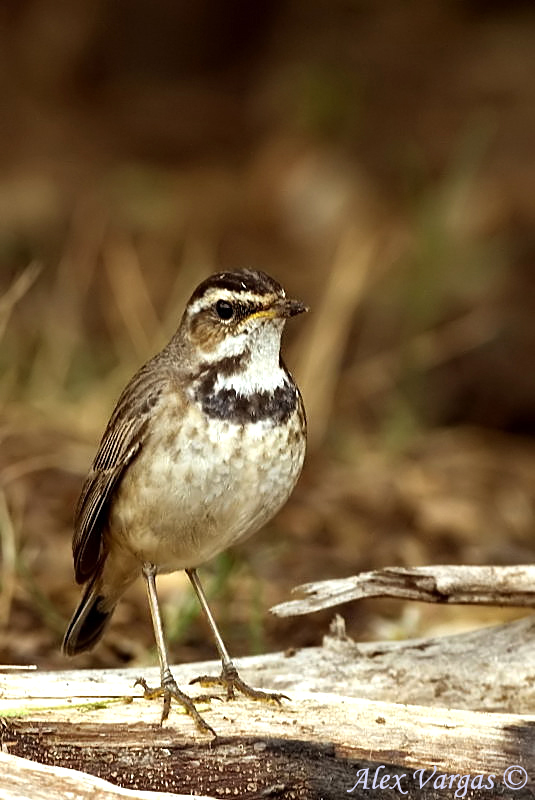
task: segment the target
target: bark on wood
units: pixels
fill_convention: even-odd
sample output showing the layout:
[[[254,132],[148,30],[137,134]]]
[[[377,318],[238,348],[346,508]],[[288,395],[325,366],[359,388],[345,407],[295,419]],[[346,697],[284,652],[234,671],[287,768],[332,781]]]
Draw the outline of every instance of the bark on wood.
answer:
[[[375,770],[384,765],[377,778],[390,774],[389,791],[375,787],[379,797],[400,797],[392,778],[397,775],[409,798],[452,798],[456,787],[432,786],[438,775],[496,775],[493,792],[475,785],[467,796],[484,798],[501,796],[504,769],[520,764],[532,778],[535,774],[535,620],[529,618],[507,625],[458,636],[398,643],[356,644],[344,638],[340,625],[321,647],[240,660],[241,673],[250,683],[286,692],[292,699],[279,708],[240,699],[231,703],[214,701],[202,711],[219,734],[214,743],[196,731],[191,720],[175,708],[163,728],[159,726],[160,704],[137,697],[125,703],[124,694],[137,695],[131,687],[137,674],[134,670],[0,674],[0,716],[4,716],[3,748],[6,752],[56,766],[75,767],[131,789],[219,796],[301,798],[369,797]],[[178,682],[185,686],[192,675],[216,670],[217,664],[195,664],[174,669]],[[413,772],[421,767],[438,772],[423,790]],[[10,800],[21,795],[20,787],[2,780],[0,797]],[[348,794],[363,769],[369,769],[367,789],[361,784]],[[519,800],[532,796],[527,787],[513,794]],[[146,670],[148,683],[157,681],[157,670]],[[39,798],[28,783],[26,796]],[[54,798],[68,797],[57,789]]]
[[[71,800],[110,800],[176,800],[180,798],[187,800],[211,800],[211,798],[203,798],[199,795],[180,795],[169,793],[146,791],[133,791],[116,786],[106,781],[79,771],[57,766],[53,767],[0,752],[0,800],[12,800],[12,798],[31,798],[31,800],[48,800],[67,797]]]
[[[335,695],[297,695],[288,709],[251,711],[245,700],[212,712],[208,717],[220,735],[214,743],[192,731],[190,721],[175,713],[171,724],[161,729],[156,723],[160,710],[139,708],[141,702],[114,707],[113,714],[75,709],[56,722],[57,712],[38,711],[30,720],[19,719],[16,725],[8,725],[3,741],[11,753],[50,764],[75,767],[131,788],[183,792],[188,790],[212,796],[231,795],[247,798],[266,796],[315,798],[342,797],[355,783],[358,770],[368,767],[373,774],[379,765],[385,765],[384,773],[405,774],[406,787],[415,797],[420,795],[412,773],[421,767],[447,774],[494,774],[497,782],[512,763],[520,765],[534,775],[535,716],[502,715],[356,700]],[[151,722],[139,722],[145,715]]]
[[[306,614],[358,599],[384,597],[433,603],[502,606],[535,607],[535,565],[507,566],[441,566],[404,568],[398,567],[363,573],[347,578],[322,581],[304,584],[295,588],[292,593],[304,595],[298,599],[279,604],[271,609],[272,613],[282,617]]]

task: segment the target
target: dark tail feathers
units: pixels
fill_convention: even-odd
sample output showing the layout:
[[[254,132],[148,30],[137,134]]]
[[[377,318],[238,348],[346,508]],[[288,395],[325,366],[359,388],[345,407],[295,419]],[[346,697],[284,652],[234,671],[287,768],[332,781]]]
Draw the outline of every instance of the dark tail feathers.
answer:
[[[99,593],[100,575],[98,573],[87,587],[79,604],[68,626],[63,642],[62,649],[65,654],[71,656],[92,648],[101,637],[114,609],[102,610],[107,598]]]

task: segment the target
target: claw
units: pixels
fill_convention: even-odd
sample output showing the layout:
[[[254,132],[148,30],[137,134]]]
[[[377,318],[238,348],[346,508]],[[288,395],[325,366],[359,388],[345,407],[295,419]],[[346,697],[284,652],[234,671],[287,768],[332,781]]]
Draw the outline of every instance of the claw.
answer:
[[[228,665],[224,665],[220,676],[213,676],[205,675],[197,677],[190,681],[190,685],[194,684],[198,684],[203,687],[221,686],[227,690],[227,700],[235,699],[235,690],[252,699],[265,702],[274,702],[282,706],[281,699],[291,700],[285,694],[268,692],[251,687],[241,679],[235,666],[232,664]]]
[[[215,739],[217,734],[198,712],[193,699],[181,691],[172,676],[164,678],[160,687],[150,688],[144,678],[137,678],[135,682],[134,686],[140,685],[144,691],[144,698],[151,700],[163,696],[163,702],[162,713],[160,722],[161,726],[169,716],[172,698],[179,703],[194,721],[199,731],[203,733],[210,733]],[[205,695],[194,699],[198,701],[210,699],[211,695]]]

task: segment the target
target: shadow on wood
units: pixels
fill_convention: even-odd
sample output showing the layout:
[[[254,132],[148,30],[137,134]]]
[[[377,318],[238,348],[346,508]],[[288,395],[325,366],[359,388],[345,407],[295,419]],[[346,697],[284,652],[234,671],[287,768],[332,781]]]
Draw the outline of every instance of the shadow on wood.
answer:
[[[219,735],[214,742],[197,732],[191,720],[174,707],[168,724],[159,727],[160,704],[131,696],[137,672],[130,670],[73,671],[58,673],[0,673],[3,754],[3,776],[20,776],[1,782],[0,798],[51,796],[39,791],[45,784],[36,764],[24,761],[28,783],[22,792],[20,761],[8,759],[20,756],[56,767],[73,767],[135,791],[138,798],[147,790],[212,796],[302,798],[369,797],[372,789],[382,796],[417,798],[462,797],[512,796],[503,782],[505,770],[515,764],[535,776],[535,620],[528,618],[509,624],[457,636],[402,642],[356,644],[346,638],[339,623],[320,648],[306,648],[293,653],[241,659],[240,670],[248,682],[288,693],[292,699],[280,708],[241,699],[230,703],[214,701],[202,711]],[[192,675],[215,669],[215,664],[191,664],[175,668],[178,683],[185,686]],[[66,798],[72,790],[60,769],[53,797]],[[95,796],[85,777],[78,782],[77,797]],[[533,796],[527,786],[513,794],[520,800]],[[148,682],[157,680],[156,669],[147,672]],[[470,775],[468,788],[458,783]]]
[[[398,776],[409,798],[423,797],[418,773],[434,776],[424,797],[451,797],[450,776],[491,777],[498,797],[505,770],[513,763],[534,774],[535,718],[398,705],[322,695],[299,699],[298,709],[274,712],[280,719],[274,720],[271,714],[236,707],[211,721],[222,734],[213,742],[204,742],[191,733],[191,721],[183,719],[166,728],[134,721],[145,711],[130,703],[131,721],[113,721],[118,708],[104,720],[102,710],[87,712],[83,723],[75,712],[73,722],[53,722],[54,712],[38,714],[49,719],[8,721],[3,735],[4,744],[11,753],[54,766],[71,767],[138,791],[192,792],[212,796],[303,798],[340,798],[357,784],[352,796],[365,797],[375,780],[391,776],[382,788],[394,789],[393,776]],[[36,786],[28,785],[22,796],[39,797]],[[0,797],[21,797],[21,793],[10,795],[4,779]],[[69,796],[62,793],[59,772],[54,797]],[[76,797],[93,796],[82,792],[80,783]],[[515,797],[532,797],[531,793],[518,792]]]

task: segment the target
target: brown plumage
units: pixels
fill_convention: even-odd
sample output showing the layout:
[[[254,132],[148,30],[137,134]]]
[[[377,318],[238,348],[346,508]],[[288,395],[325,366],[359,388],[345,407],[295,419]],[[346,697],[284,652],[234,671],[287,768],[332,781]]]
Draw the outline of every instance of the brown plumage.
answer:
[[[63,648],[69,656],[91,647],[99,640],[119,598],[142,571],[146,579],[161,662],[166,717],[171,695],[183,703],[199,724],[199,717],[178,689],[169,671],[155,592],[155,573],[185,568],[204,607],[205,600],[194,568],[266,522],[287,499],[301,470],[305,443],[305,421],[301,397],[280,357],[280,339],[285,319],[307,309],[299,302],[286,299],[281,286],[263,272],[218,273],[204,281],[191,296],[178,329],[168,345],[137,372],[121,394],[100,443],[94,462],[82,489],[75,515],[73,550],[76,581],[85,585],[83,596],[66,633]],[[214,632],[225,670],[234,669],[218,633]]]

